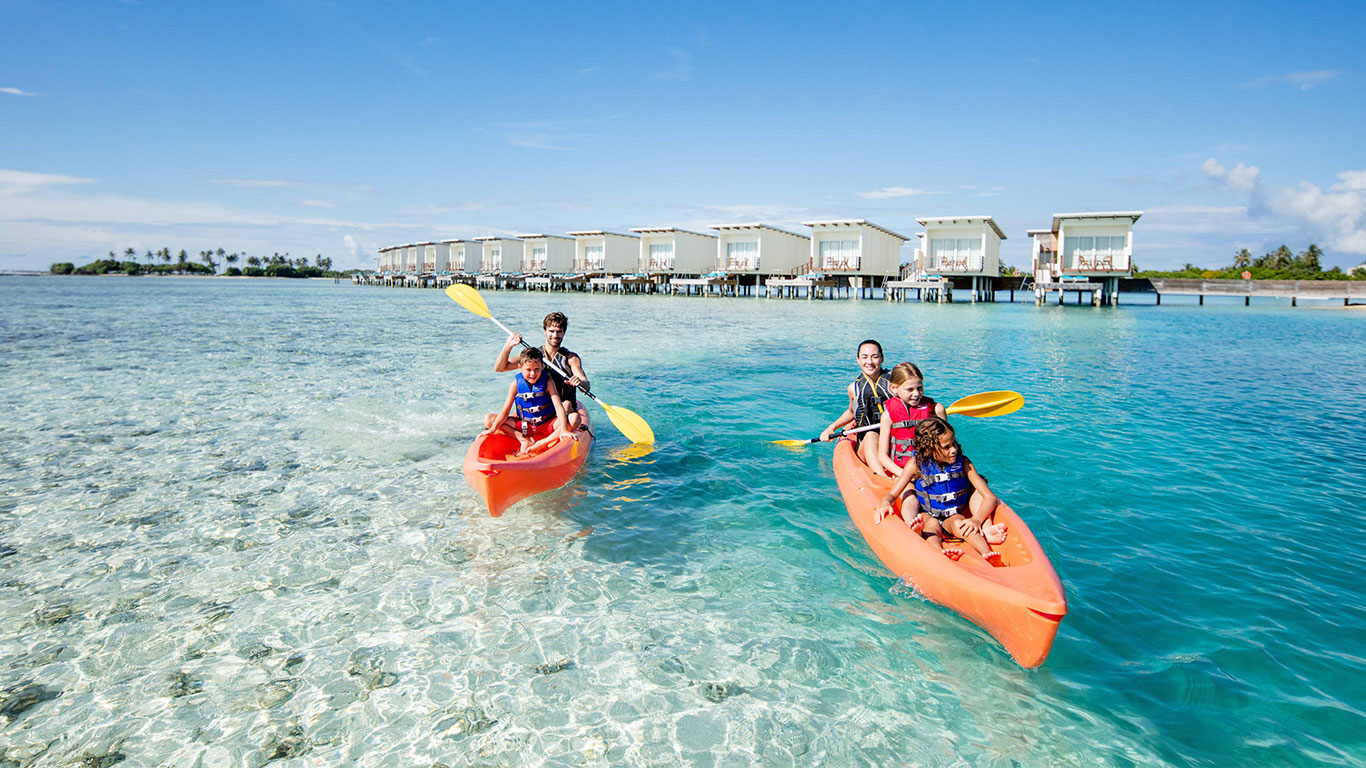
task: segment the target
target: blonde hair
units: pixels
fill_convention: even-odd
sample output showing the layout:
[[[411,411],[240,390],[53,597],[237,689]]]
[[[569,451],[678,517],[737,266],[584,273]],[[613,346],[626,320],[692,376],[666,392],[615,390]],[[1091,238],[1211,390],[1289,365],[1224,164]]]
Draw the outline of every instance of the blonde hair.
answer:
[[[921,371],[914,363],[908,362],[902,362],[893,367],[890,373],[889,379],[892,386],[898,386],[909,379],[918,378],[923,381],[924,377]]]

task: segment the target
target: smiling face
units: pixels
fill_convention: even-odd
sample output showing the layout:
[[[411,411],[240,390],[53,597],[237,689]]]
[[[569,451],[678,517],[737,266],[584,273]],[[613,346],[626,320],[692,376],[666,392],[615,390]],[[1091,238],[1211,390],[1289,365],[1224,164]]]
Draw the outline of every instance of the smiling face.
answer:
[[[543,328],[547,345],[553,349],[557,349],[561,344],[565,334],[566,330],[564,326],[552,323]]]
[[[877,344],[865,343],[858,348],[858,363],[864,375],[873,380],[881,369],[883,361],[883,353]]]
[[[535,383],[541,377],[543,370],[540,360],[526,359],[521,362],[519,369],[524,379],[529,383]]]
[[[909,406],[914,407],[920,403],[923,397],[923,380],[919,378],[913,377],[905,380],[900,384],[892,386],[892,393]]]

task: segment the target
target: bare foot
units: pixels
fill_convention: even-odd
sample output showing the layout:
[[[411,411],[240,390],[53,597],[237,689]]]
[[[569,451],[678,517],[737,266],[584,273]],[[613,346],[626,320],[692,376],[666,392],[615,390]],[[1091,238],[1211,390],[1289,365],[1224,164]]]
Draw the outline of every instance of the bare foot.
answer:
[[[995,524],[990,524],[983,527],[983,534],[987,542],[991,544],[1002,544],[1006,539],[1007,527],[1005,523],[999,523]]]
[[[924,530],[924,521],[919,515],[915,515],[911,520],[906,522],[907,525],[913,532],[920,533]]]
[[[992,551],[983,555],[983,559],[988,563],[994,567],[1002,567],[1003,565],[1001,552]]]
[[[956,548],[947,548],[942,550],[944,555],[953,561],[957,561],[963,556],[963,550]]]

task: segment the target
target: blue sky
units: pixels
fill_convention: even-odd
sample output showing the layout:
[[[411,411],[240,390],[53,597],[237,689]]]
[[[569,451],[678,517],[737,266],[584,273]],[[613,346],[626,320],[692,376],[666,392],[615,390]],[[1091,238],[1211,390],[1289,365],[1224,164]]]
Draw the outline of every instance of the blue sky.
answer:
[[[1227,263],[1235,250],[1321,244],[1331,265],[1366,261],[1366,60],[1359,34],[1366,25],[1366,4],[1201,5],[847,4],[536,4],[251,2],[208,4],[143,0],[0,2],[0,269],[36,269],[133,247],[328,255],[341,266],[369,266],[380,245],[476,235],[761,221],[801,231],[799,221],[827,217],[865,218],[910,236],[917,217],[989,213],[1008,235],[1001,257],[1016,266],[1028,263],[1027,229],[1047,226],[1055,211],[1144,210],[1134,234],[1135,261],[1142,267]]]

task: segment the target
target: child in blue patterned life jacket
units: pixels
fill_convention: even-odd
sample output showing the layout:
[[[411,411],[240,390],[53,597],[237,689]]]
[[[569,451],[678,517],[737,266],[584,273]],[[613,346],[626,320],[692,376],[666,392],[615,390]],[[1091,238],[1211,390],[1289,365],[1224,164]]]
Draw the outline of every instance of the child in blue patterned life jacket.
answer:
[[[486,415],[484,423],[488,434],[498,432],[517,439],[520,445],[519,455],[530,453],[569,431],[565,408],[553,380],[547,375],[543,364],[544,356],[540,349],[530,347],[521,353],[518,371],[510,385],[507,398],[499,413]],[[515,407],[516,417],[509,416]]]
[[[931,417],[947,418],[945,406],[924,395],[923,374],[914,363],[905,362],[895,365],[888,377],[892,396],[886,400],[878,434],[880,459],[883,473],[894,480],[913,456],[914,449],[913,441],[918,424]]]
[[[892,396],[886,370],[882,368],[884,357],[880,342],[866,338],[857,348],[856,358],[861,374],[847,386],[848,406],[821,434],[820,441],[829,441],[834,432],[847,425],[852,429],[875,426],[879,424],[885,401]],[[875,473],[882,470],[878,454],[876,432],[870,431],[850,437],[857,441],[858,453]]]
[[[875,522],[879,523],[892,512],[894,500],[913,482],[915,491],[902,499],[901,516],[911,529],[920,533],[936,547],[941,547],[943,533],[960,538],[979,552],[988,563],[994,566],[1001,566],[1001,554],[990,549],[989,543],[1002,543],[1005,539],[1005,524],[989,524],[998,500],[969,459],[962,455],[953,430],[942,418],[931,416],[918,424],[914,440],[914,454],[889,492],[875,511]],[[964,554],[960,548],[943,548],[944,554],[954,561]]]

